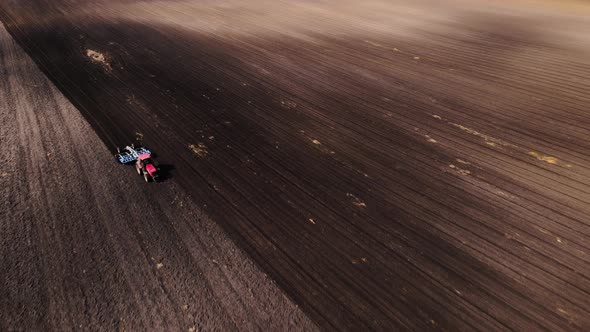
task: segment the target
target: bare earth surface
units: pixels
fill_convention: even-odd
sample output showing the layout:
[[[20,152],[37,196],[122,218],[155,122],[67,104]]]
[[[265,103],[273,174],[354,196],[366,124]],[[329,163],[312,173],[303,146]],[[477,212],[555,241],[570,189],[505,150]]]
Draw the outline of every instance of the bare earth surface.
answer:
[[[314,325],[302,313],[227,237],[216,224],[209,220],[176,184],[170,181],[158,186],[147,186],[128,168],[114,164],[112,155],[81,115],[44,75],[4,29],[0,28],[0,160],[0,330],[103,330],[107,331],[120,330],[314,330]]]
[[[33,195],[38,203],[8,208],[13,213],[38,213],[26,223],[5,223],[6,232],[38,237],[29,244],[39,248],[8,255],[11,266],[34,270],[44,256],[77,250],[59,261],[64,272],[82,255],[93,258],[95,272],[113,267],[112,275],[128,275],[128,291],[139,303],[153,301],[151,294],[164,288],[142,286],[144,275],[167,275],[171,262],[186,262],[184,272],[163,285],[190,291],[200,283],[188,252],[174,248],[203,234],[198,222],[178,222],[170,207],[177,192],[185,192],[322,328],[361,330],[510,330],[533,331],[590,330],[590,24],[588,6],[582,2],[526,1],[270,1],[0,0],[0,19],[37,64],[79,110],[110,149],[139,138],[158,153],[160,161],[169,166],[168,182],[148,187],[131,178],[132,170],[115,167],[106,155],[100,164],[93,155],[63,154],[60,164],[30,164],[29,153],[48,154],[48,147],[13,154],[25,175],[8,181],[7,196]],[[56,325],[75,319],[54,308],[44,315],[45,304],[74,296],[81,303],[68,304],[92,307],[103,296],[74,284],[88,282],[79,271],[67,275],[41,269],[22,274],[45,276],[23,282],[44,290],[23,297],[39,322]],[[30,220],[52,220],[62,200],[42,192],[54,186],[70,186],[68,179],[80,177],[79,164],[97,167],[79,180],[93,183],[80,192],[63,188],[81,203],[65,205],[79,216],[60,218],[74,225],[80,234],[60,233],[63,223],[42,222],[39,231]],[[127,225],[116,220],[135,195],[150,195],[145,206],[165,206],[167,221],[144,221],[138,207]],[[183,315],[170,310],[156,323],[152,312],[109,306],[113,312],[137,310],[149,328]],[[55,136],[63,148],[82,153],[87,146],[71,144],[72,137]],[[1,321],[10,323],[22,316],[17,305]],[[95,203],[94,192],[111,204],[99,211]],[[115,251],[119,257],[108,261],[97,247]],[[100,216],[100,223],[81,223],[84,215]],[[50,178],[41,176],[45,167],[60,167]],[[128,195],[119,182],[128,181],[137,194]],[[95,179],[114,172],[100,190]],[[117,317],[106,311],[94,324]],[[23,121],[46,121],[44,117],[21,116]],[[134,261],[145,260],[131,271],[125,261]],[[25,189],[31,179],[38,190]],[[43,131],[31,136],[46,139]],[[2,134],[15,141],[19,135]],[[24,227],[20,234],[9,227]]]

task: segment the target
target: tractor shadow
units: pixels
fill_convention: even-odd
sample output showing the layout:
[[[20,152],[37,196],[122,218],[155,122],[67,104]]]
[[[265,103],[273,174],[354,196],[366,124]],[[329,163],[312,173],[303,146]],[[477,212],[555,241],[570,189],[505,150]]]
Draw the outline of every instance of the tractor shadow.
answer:
[[[158,182],[164,182],[172,178],[175,168],[173,165],[169,164],[160,164],[156,167],[158,168],[159,178]]]

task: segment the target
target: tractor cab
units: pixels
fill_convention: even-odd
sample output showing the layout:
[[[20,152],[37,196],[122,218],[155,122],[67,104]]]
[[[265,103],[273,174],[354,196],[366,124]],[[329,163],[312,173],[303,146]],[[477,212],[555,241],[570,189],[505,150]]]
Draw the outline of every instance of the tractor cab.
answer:
[[[149,164],[153,164],[153,162],[151,158],[151,154],[149,153],[143,153],[145,154],[140,154],[138,157],[138,162],[142,164],[141,165],[145,167],[145,166]]]

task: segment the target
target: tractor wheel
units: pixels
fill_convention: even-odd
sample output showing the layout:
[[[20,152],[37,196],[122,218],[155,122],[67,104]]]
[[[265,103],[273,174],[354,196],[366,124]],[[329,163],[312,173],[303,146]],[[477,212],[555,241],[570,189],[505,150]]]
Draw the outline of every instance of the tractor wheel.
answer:
[[[141,168],[136,164],[135,166],[137,174],[140,175],[142,174]]]
[[[150,177],[147,172],[144,172],[144,176],[143,174],[145,182],[150,182]]]

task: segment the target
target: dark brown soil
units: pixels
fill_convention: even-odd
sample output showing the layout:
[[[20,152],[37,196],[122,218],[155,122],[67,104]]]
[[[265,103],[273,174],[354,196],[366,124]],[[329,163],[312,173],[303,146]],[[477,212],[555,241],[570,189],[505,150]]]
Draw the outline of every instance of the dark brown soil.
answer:
[[[246,4],[236,1],[91,1],[39,0],[20,2],[2,0],[0,14],[9,31],[85,117],[110,149],[139,137],[157,152],[162,163],[174,166],[166,183],[150,189],[177,185],[239,244],[321,327],[354,330],[374,329],[519,330],[588,330],[590,326],[590,167],[590,112],[590,65],[587,18],[534,7],[480,7],[477,2],[358,2],[253,1]]]
[[[48,80],[0,25],[0,136],[2,148],[0,154],[0,331],[85,330],[169,330],[192,331],[215,330],[314,330],[314,325],[227,237],[219,227],[202,213],[199,208],[174,181],[147,185],[128,167],[116,165],[112,155],[80,114]]]

